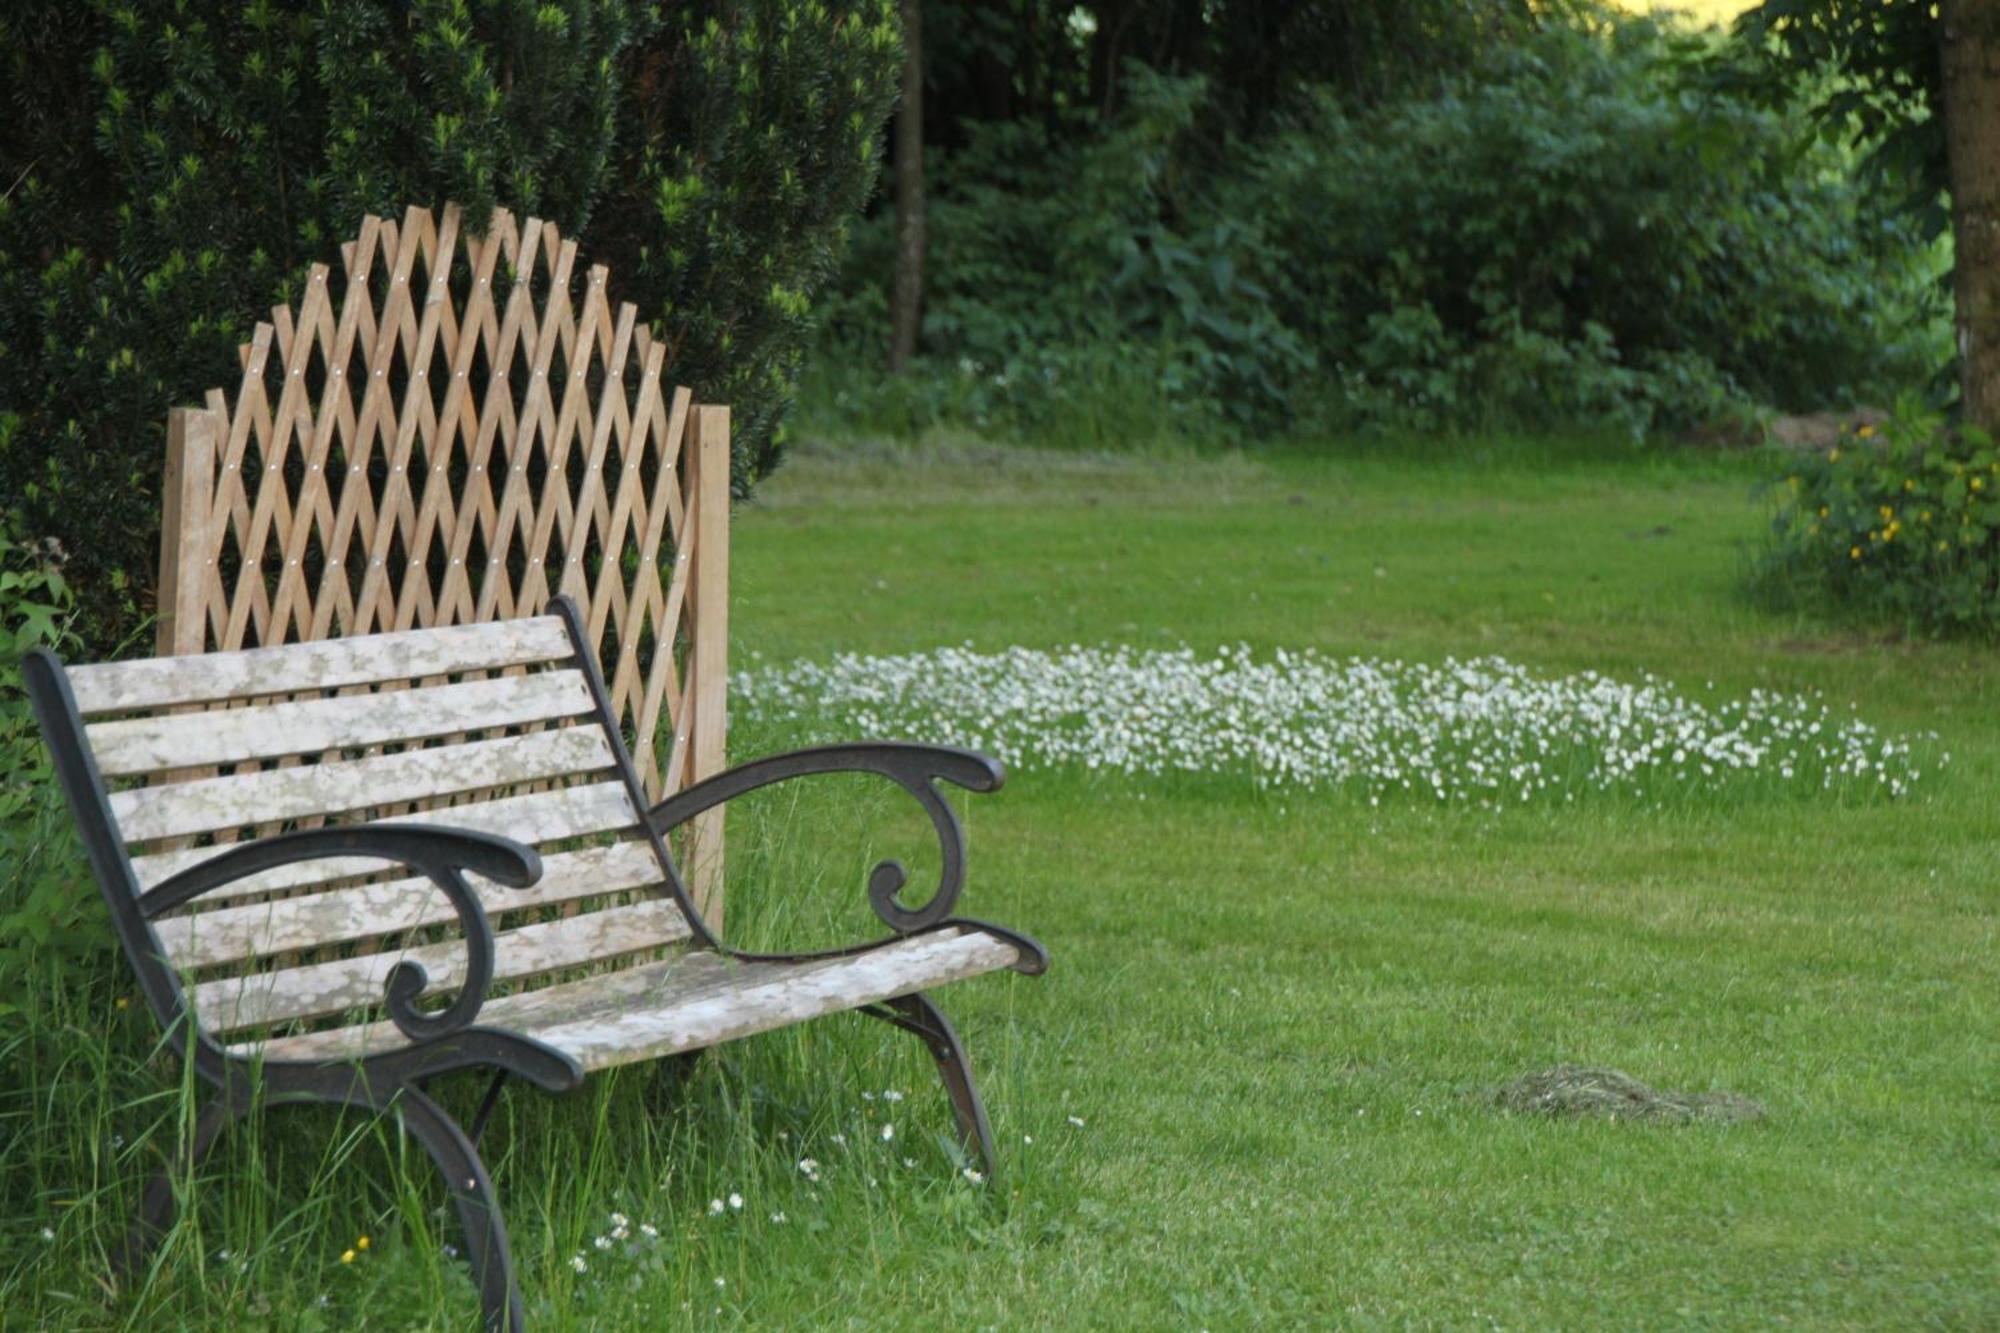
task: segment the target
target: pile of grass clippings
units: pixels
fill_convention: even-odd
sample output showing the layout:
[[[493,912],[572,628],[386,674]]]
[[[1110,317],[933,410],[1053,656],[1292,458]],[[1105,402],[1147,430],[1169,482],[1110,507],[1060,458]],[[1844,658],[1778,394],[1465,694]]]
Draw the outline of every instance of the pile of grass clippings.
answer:
[[[1568,1118],[1597,1117],[1673,1123],[1711,1122],[1730,1123],[1760,1120],[1767,1114],[1763,1105],[1753,1100],[1727,1091],[1684,1093],[1656,1090],[1625,1073],[1611,1068],[1562,1064],[1515,1079],[1495,1092],[1494,1102],[1510,1112]]]

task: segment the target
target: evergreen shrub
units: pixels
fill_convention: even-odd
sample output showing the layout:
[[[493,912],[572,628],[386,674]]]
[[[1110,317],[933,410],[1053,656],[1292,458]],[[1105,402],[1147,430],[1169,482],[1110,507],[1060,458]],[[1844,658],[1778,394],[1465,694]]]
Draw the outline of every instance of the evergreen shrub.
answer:
[[[876,175],[881,124],[893,94],[900,47],[890,0],[705,0],[664,10],[636,0],[25,0],[0,12],[7,103],[0,117],[0,509],[20,514],[31,536],[56,539],[82,603],[84,637],[96,651],[127,640],[152,602],[166,411],[236,377],[235,349],[273,304],[291,301],[309,264],[332,261],[363,215],[458,199],[476,227],[495,203],[552,220],[613,268],[620,290],[668,340],[673,378],[734,409],[739,492],[772,466],[811,298]]]

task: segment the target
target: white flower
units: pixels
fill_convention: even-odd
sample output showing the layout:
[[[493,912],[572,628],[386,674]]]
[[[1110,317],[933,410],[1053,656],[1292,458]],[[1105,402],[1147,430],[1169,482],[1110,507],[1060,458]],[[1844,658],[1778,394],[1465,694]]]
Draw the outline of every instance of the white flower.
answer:
[[[722,1276],[715,1276],[714,1281],[715,1287],[719,1289],[726,1287],[726,1279]]]
[[[588,1272],[588,1265],[584,1255],[580,1252],[572,1256],[570,1265],[575,1273],[582,1274]]]
[[[904,1099],[904,1095],[900,1090],[891,1089],[883,1091],[882,1096],[883,1100],[889,1102],[899,1102]]]
[[[1068,1115],[1067,1121],[1070,1125],[1077,1128],[1084,1128],[1086,1123],[1082,1117],[1074,1115]]]
[[[890,1141],[894,1139],[895,1135],[895,1129],[893,1124],[886,1123],[881,1127],[880,1136],[883,1141]]]
[[[614,1227],[625,1227],[629,1225],[629,1218],[621,1212],[613,1211],[609,1215],[609,1219],[612,1223]]]
[[[974,1185],[983,1184],[985,1176],[979,1171],[969,1166],[963,1169],[961,1174],[967,1181]]]
[[[728,1197],[728,1204],[731,1209],[736,1210],[741,1210],[744,1206],[744,1200],[740,1193],[736,1193],[732,1192]]]
[[[1242,645],[1203,658],[1192,651],[1073,646],[1051,652],[1016,648],[990,654],[959,647],[883,658],[845,654],[829,662],[754,667],[731,682],[748,716],[807,720],[825,734],[896,732],[927,740],[977,747],[1016,767],[1078,766],[1142,776],[1205,772],[1241,775],[1257,788],[1347,786],[1377,805],[1387,796],[1480,806],[1483,810],[1616,788],[1643,797],[1647,784],[1670,783],[1675,791],[1721,786],[1749,774],[1824,790],[1878,776],[1874,787],[1892,799],[1909,790],[1924,765],[1911,737],[1885,737],[1856,717],[1840,718],[1820,698],[1755,689],[1738,699],[1683,694],[1656,676],[1621,682],[1591,671],[1550,678],[1496,656],[1418,664],[1393,659],[1327,658],[1314,651],[1280,650],[1261,661]]]
[[[725,1209],[724,1201],[720,1198],[713,1198],[708,1205],[708,1213],[712,1216],[718,1216],[724,1213]]]
[[[650,1240],[654,1240],[658,1238],[659,1233],[656,1227],[648,1223],[642,1223],[639,1228],[642,1235]]]
[[[56,1233],[52,1228],[45,1226],[41,1230],[40,1234],[43,1241],[53,1243],[56,1239]],[[223,1257],[226,1257],[226,1251]]]
[[[917,1164],[916,1160],[912,1157],[906,1157],[902,1159],[902,1165],[907,1169],[914,1169]]]
[[[787,1221],[786,1214],[782,1211],[778,1211],[770,1214],[770,1222],[775,1225],[784,1225]]]
[[[845,1146],[846,1142],[846,1136],[842,1133],[837,1132],[830,1136],[831,1142],[837,1146]]]
[[[812,1182],[816,1183],[820,1180],[819,1169],[819,1163],[814,1159],[808,1157],[800,1159],[797,1165],[799,1172]]]
[[[601,1251],[607,1251],[611,1249],[613,1243],[611,1239],[608,1235],[600,1235],[595,1238],[593,1243],[596,1248]]]
[[[1034,1142],[1032,1135],[1024,1134],[1023,1137],[1023,1141],[1024,1145],[1032,1146]]]

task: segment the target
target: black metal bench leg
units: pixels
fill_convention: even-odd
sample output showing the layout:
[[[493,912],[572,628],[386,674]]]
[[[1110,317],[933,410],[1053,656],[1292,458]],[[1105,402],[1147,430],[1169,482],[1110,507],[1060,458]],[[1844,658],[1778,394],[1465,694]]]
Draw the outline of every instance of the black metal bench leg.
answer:
[[[891,999],[880,1006],[872,1006],[864,1011],[920,1036],[935,1059],[958,1120],[961,1142],[968,1154],[976,1154],[984,1171],[990,1176],[998,1165],[989,1122],[961,1042],[949,1021],[927,996],[920,992]]]
[[[198,1167],[209,1154],[222,1131],[247,1112],[247,1107],[220,1095],[202,1107],[189,1133],[170,1165],[152,1176],[143,1187],[139,1210],[116,1262],[118,1276],[128,1278],[138,1274],[173,1223],[177,1210],[174,1180]]]
[[[407,1087],[397,1098],[394,1105],[407,1129],[419,1140],[441,1171],[455,1202],[464,1235],[467,1256],[481,1298],[484,1329],[521,1333],[525,1324],[523,1303],[514,1271],[505,1224],[486,1167],[463,1129],[431,1099]]]

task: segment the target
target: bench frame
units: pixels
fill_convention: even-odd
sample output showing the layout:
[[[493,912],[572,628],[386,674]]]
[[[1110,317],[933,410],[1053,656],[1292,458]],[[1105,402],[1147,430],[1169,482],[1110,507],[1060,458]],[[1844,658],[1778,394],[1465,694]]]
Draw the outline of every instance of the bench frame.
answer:
[[[167,1049],[181,1051],[214,1092],[165,1168],[148,1181],[118,1267],[129,1274],[145,1263],[176,1215],[174,1180],[200,1164],[222,1133],[257,1104],[324,1103],[397,1116],[437,1165],[456,1207],[487,1327],[521,1331],[526,1320],[502,1211],[477,1145],[506,1082],[517,1077],[554,1094],[579,1088],[586,1073],[573,1056],[527,1036],[476,1022],[493,974],[495,938],[483,906],[463,877],[467,870],[514,889],[532,885],[542,874],[538,852],[512,839],[437,823],[355,824],[296,830],[236,844],[142,892],[87,739],[82,715],[59,658],[40,648],[24,661],[24,680],[83,845],[144,998],[162,1027]],[[997,790],[1005,777],[998,763],[972,752],[936,746],[878,741],[806,749],[755,760],[649,804],[576,605],[560,596],[549,607],[564,623],[622,778],[674,899],[692,930],[691,946],[745,962],[793,962],[861,954],[914,935],[954,928],[988,933],[1017,948],[1016,972],[1039,976],[1049,964],[1041,944],[1011,929],[951,914],[963,884],[966,851],[962,826],[935,784],[941,780],[979,792]],[[216,888],[277,865],[336,856],[376,857],[425,875],[454,907],[468,955],[464,983],[447,1008],[427,1014],[414,1006],[429,982],[420,963],[401,961],[388,974],[383,1008],[411,1044],[347,1060],[291,1060],[233,1053],[202,1027],[151,922]],[[939,883],[926,903],[911,909],[897,899],[907,879],[900,863],[884,860],[869,874],[868,901],[893,933],[882,939],[838,949],[792,954],[748,953],[727,948],[696,907],[666,841],[672,830],[744,793],[793,778],[831,772],[866,772],[890,778],[918,801],[932,821],[944,858]],[[963,1047],[949,1021],[924,992],[918,991],[855,1009],[920,1037],[937,1062],[966,1149],[991,1172],[996,1161],[989,1123]],[[432,1079],[472,1069],[492,1070],[491,1083],[468,1132],[423,1090]]]

